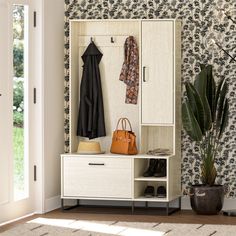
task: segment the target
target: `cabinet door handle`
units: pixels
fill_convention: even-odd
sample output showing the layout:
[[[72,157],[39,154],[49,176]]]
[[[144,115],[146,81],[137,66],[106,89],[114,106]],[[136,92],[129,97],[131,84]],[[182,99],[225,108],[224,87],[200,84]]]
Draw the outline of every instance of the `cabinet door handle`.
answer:
[[[104,166],[106,164],[102,163],[90,163],[87,165],[94,166]]]
[[[146,82],[145,73],[146,75],[145,71],[146,73],[146,68],[147,67],[143,66],[143,82]]]

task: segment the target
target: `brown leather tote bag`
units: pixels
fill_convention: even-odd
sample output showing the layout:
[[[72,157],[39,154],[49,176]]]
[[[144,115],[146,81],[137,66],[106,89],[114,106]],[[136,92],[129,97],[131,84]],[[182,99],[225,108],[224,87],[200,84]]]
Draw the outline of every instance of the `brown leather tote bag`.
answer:
[[[134,155],[138,153],[137,147],[136,144],[136,136],[132,129],[130,121],[126,118],[120,118],[117,123],[116,129],[113,133],[112,142],[110,152],[112,153],[128,155]],[[130,130],[126,130],[126,127],[127,123],[129,124],[130,128]],[[118,129],[120,123],[121,121],[122,126],[122,130]]]

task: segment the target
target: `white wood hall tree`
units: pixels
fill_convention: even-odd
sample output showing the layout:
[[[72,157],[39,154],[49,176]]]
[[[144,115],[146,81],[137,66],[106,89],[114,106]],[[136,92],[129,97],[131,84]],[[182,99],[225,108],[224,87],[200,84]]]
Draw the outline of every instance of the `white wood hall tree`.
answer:
[[[61,155],[61,188],[62,208],[64,199],[85,199],[130,201],[133,210],[136,202],[166,202],[168,215],[171,211],[169,209],[169,202],[180,199],[181,193],[180,167],[181,159],[181,86],[180,82],[181,70],[181,22],[171,19],[151,20],[70,20],[70,153]],[[82,74],[82,64],[81,56],[92,39],[103,54],[100,67],[107,136],[98,139],[106,153],[98,155],[86,155],[76,154],[79,141],[84,139],[76,136],[79,101],[79,90]],[[140,78],[138,105],[125,104],[126,85],[118,79],[124,58],[124,41],[130,35],[134,36],[139,46]],[[117,120],[121,117],[128,117],[137,136],[139,154],[134,156],[118,155],[109,153],[113,131],[116,126]],[[142,177],[147,168],[150,158],[166,159],[167,164],[166,177]],[[155,192],[158,186],[165,186],[167,192],[165,198],[148,198],[144,197],[144,190],[149,185],[155,186]],[[157,148],[168,148],[172,153],[167,156],[156,156],[146,155],[147,151]]]

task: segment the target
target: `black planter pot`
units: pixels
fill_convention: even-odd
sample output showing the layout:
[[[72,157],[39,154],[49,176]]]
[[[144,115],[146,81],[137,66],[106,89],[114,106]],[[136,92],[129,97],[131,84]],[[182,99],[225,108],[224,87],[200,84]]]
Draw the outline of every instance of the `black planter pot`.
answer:
[[[223,206],[224,198],[224,187],[221,185],[208,186],[200,185],[193,185],[190,191],[190,200],[192,209],[198,214],[209,215],[211,215],[218,214],[221,210]]]

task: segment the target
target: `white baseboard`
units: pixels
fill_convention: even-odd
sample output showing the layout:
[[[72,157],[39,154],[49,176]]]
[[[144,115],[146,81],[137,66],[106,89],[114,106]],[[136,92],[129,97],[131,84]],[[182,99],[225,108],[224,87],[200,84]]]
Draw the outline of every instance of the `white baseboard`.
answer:
[[[182,196],[181,201],[181,209],[184,210],[190,210],[191,209],[190,200],[188,196]]]
[[[125,202],[123,201],[112,201],[98,200],[100,201],[94,200],[81,200],[80,203],[82,205],[107,205],[112,206],[110,205],[117,206],[130,206],[130,202],[129,201]],[[60,208],[61,206],[61,199],[59,195],[52,198],[46,199],[45,201],[44,213]],[[225,199],[223,209],[225,210],[232,209],[236,209],[236,199]],[[188,196],[183,196],[182,198],[181,205],[181,209],[184,210],[191,210],[191,208],[190,201]],[[66,199],[64,204],[68,206],[74,205],[76,204],[76,200],[74,200]],[[155,206],[164,206],[164,204],[160,203],[150,203],[149,205],[150,207]],[[141,202],[138,202],[134,205],[138,206],[142,206],[145,204]],[[177,206],[177,203],[174,203],[173,206]]]
[[[54,210],[60,208],[60,204],[61,200],[60,195],[50,198],[46,199],[45,200],[44,213],[46,213]]]
[[[11,220],[1,223],[0,222],[0,227],[1,227],[8,224],[13,223],[20,220],[27,218],[35,214],[36,213],[30,213],[30,214],[20,217],[19,217],[15,219]]]
[[[223,209],[224,210],[236,209],[236,199],[235,198],[233,199],[225,199]]]

